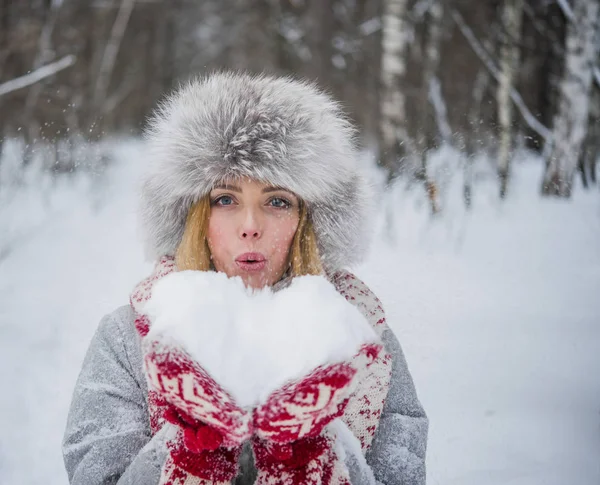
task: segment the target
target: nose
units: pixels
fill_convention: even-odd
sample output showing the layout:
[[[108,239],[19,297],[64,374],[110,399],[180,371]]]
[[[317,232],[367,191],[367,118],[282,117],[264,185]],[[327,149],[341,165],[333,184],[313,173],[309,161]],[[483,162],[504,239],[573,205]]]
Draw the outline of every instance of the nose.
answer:
[[[244,214],[240,228],[240,237],[243,239],[259,239],[262,235],[262,224],[260,218],[255,210],[251,209],[247,209]]]

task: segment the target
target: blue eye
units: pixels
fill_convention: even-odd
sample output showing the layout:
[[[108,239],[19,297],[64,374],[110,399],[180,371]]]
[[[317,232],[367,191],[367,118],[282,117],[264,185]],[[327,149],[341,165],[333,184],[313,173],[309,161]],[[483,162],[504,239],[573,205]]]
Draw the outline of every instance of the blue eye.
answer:
[[[271,203],[275,201],[279,201],[279,204],[272,205],[274,206],[272,207],[281,208],[289,208],[291,205],[291,203],[285,199],[279,197],[275,197],[270,200]]]
[[[231,197],[226,195],[223,195],[214,200],[213,203],[213,204],[217,205],[216,204],[220,205],[225,206],[231,205],[233,202]],[[230,202],[231,203],[227,203],[219,204],[219,203],[224,200],[229,200]]]

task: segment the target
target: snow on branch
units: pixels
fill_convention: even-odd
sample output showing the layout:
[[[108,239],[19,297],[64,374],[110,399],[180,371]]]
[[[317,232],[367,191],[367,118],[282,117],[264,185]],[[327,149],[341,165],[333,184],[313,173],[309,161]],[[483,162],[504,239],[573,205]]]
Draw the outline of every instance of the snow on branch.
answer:
[[[566,18],[570,21],[572,22],[574,19],[574,13],[572,8],[568,2],[568,0],[557,0],[557,2]],[[577,0],[580,1],[582,0]]]
[[[439,130],[444,141],[450,144],[452,137],[452,132],[448,121],[446,105],[441,90],[441,84],[438,78],[434,76],[430,81],[429,92],[429,98],[434,108],[436,115],[436,122]]]
[[[76,62],[76,57],[72,55],[69,55],[59,60],[41,67],[28,74],[19,77],[0,84],[0,96],[4,95],[17,90],[34,84],[45,78],[52,76],[58,72],[71,66]]]
[[[453,9],[451,14],[453,19],[472,48],[489,71],[498,82],[501,75],[499,68],[495,64],[492,58],[478,40],[469,26],[467,26],[461,14]],[[552,138],[551,131],[538,121],[526,106],[524,101],[518,91],[513,87],[510,91],[510,96],[520,112],[528,126],[541,136],[546,142],[550,142]]]

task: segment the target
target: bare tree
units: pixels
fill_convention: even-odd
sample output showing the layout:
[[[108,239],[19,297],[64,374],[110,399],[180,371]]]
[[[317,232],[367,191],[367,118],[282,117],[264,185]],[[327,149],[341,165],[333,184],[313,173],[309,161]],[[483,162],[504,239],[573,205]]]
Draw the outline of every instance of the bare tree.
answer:
[[[438,199],[438,190],[435,182],[428,173],[427,164],[429,150],[437,148],[439,139],[438,132],[435,120],[436,116],[435,107],[439,105],[435,100],[442,96],[435,97],[436,87],[439,92],[438,72],[440,63],[440,44],[442,36],[442,29],[444,14],[444,4],[442,0],[432,0],[429,4],[429,9],[426,17],[426,37],[423,64],[423,80],[421,88],[419,133],[417,140],[421,164],[417,172],[418,177],[423,181],[430,203],[432,213],[437,213],[440,209]]]
[[[571,193],[574,176],[587,130],[590,91],[592,80],[593,63],[595,62],[597,51],[597,37],[599,6],[597,0],[580,0],[573,6],[573,19],[567,27],[564,76],[561,82],[558,111],[554,118],[552,148],[547,164],[542,185],[542,194],[569,197]]]
[[[365,122],[365,129],[366,137],[377,138],[379,122],[380,106],[380,78],[382,55],[382,29],[383,1],[364,0],[364,20],[358,28],[363,36],[362,50],[361,55],[362,63],[359,69],[364,74],[359,77],[359,84],[357,88],[366,98],[367,109]]]
[[[135,5],[135,0],[121,0],[121,4],[103,54],[101,65],[98,74],[94,92],[94,100],[93,104],[96,108],[100,108],[106,97],[112,74],[123,37],[133,10]]]
[[[402,153],[401,147],[409,143],[406,122],[406,102],[403,90],[406,71],[407,24],[405,18],[407,11],[407,0],[384,0],[382,43],[380,114],[380,133],[381,137],[380,158],[380,163],[388,172],[390,178],[397,174],[401,166],[398,160]]]
[[[518,67],[520,54],[519,47],[521,36],[521,30],[523,11],[523,0],[505,0],[502,9],[502,22],[504,34],[500,49],[500,73],[497,91],[498,119],[500,130],[498,154],[498,172],[500,183],[500,197],[504,198],[506,194],[509,175],[509,166],[512,148],[513,105],[510,95],[515,83],[515,79]]]

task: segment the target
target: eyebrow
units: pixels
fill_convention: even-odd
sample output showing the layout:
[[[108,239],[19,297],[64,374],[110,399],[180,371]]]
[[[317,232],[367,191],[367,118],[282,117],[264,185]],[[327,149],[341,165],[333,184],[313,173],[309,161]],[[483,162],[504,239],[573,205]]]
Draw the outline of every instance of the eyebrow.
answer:
[[[214,187],[213,186],[213,190],[219,189],[230,190],[235,192],[242,193],[242,190],[237,186],[235,185],[221,184]],[[268,193],[278,191],[284,191],[290,193],[292,193],[290,191],[281,187],[270,186],[268,187],[263,188],[262,193]]]

